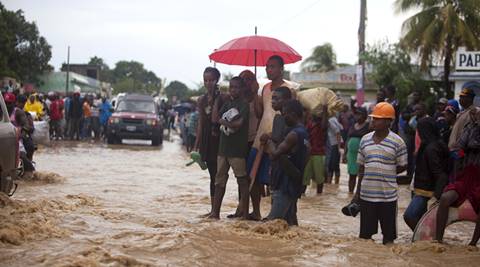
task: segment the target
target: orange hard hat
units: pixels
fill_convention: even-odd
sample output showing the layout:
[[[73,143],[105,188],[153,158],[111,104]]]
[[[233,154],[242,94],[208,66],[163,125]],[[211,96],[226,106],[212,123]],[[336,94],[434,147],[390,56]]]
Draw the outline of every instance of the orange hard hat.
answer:
[[[395,110],[393,106],[390,103],[386,102],[380,102],[374,107],[373,111],[369,116],[374,118],[387,119],[395,119]]]

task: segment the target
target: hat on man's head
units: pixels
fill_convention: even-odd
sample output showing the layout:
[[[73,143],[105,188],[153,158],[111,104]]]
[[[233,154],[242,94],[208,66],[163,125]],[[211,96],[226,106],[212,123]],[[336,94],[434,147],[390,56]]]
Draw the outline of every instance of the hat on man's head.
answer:
[[[471,89],[467,87],[465,88],[463,88],[460,93],[460,96],[469,97],[474,98],[475,96],[475,92]]]
[[[448,99],[444,98],[440,98],[438,101],[438,103],[443,104],[447,104],[448,103]]]
[[[449,99],[451,100],[448,100],[447,106],[452,106],[458,110],[460,109],[459,103],[458,101],[454,99]]]
[[[458,107],[456,107],[452,105],[447,105],[444,111],[446,112],[450,112],[451,114],[456,115],[460,112],[459,111]]]

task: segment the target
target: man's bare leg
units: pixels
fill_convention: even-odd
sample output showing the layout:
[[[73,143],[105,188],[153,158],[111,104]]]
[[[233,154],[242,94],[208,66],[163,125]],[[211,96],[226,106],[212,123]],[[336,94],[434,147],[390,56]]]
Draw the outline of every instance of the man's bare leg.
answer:
[[[457,200],[459,196],[457,192],[453,190],[451,190],[446,192],[441,196],[439,206],[437,211],[436,226],[436,235],[435,240],[442,242],[448,218],[450,206]]]

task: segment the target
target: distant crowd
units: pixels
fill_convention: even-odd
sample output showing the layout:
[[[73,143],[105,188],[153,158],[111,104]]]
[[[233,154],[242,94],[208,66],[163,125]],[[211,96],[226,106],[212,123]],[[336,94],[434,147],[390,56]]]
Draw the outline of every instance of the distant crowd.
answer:
[[[24,157],[23,162],[26,170],[33,170],[34,166],[33,159],[33,155],[36,148],[36,143],[34,142],[33,135],[42,135],[51,140],[90,140],[94,139],[99,140],[104,138],[109,117],[111,116],[112,107],[109,101],[104,97],[100,97],[100,95],[88,94],[81,95],[79,91],[70,93],[65,97],[55,92],[50,92],[46,94],[34,92],[27,92],[21,93],[20,88],[17,88],[11,81],[2,87],[2,93],[12,124],[18,129],[21,134],[20,143],[20,149],[23,153]]]

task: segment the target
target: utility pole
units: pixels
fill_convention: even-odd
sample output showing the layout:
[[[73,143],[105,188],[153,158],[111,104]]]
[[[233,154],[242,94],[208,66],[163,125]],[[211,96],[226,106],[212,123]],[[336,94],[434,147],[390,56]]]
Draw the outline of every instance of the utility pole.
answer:
[[[254,53],[254,72],[256,78],[257,75],[257,51],[255,48]],[[255,36],[257,36],[257,26],[255,26]]]
[[[70,51],[70,46],[68,46],[67,59],[67,63],[66,80],[66,88],[65,93],[66,91],[65,97],[69,96],[68,95],[69,87],[69,73],[70,67],[69,67]]]
[[[357,68],[357,75],[356,80],[357,78],[356,87],[357,91],[356,92],[357,106],[362,106],[364,101],[365,79],[365,63],[362,57],[365,51],[365,36],[366,22],[367,4],[367,0],[360,0],[360,22],[358,32],[359,50],[358,59],[359,57]]]

